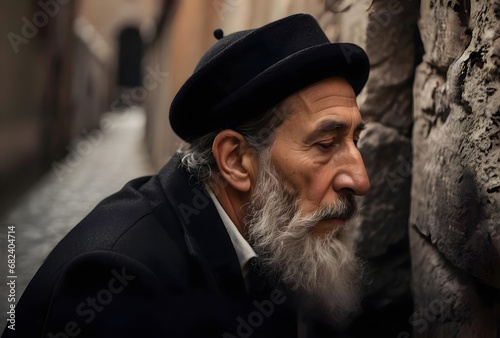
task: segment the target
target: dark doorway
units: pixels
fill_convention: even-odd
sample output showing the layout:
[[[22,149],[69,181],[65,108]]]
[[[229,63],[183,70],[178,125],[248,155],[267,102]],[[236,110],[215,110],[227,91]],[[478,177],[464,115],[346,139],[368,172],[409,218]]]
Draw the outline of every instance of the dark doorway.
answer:
[[[118,79],[118,86],[122,87],[136,87],[141,85],[141,62],[143,50],[143,43],[138,29],[133,27],[127,27],[119,34],[119,56]]]

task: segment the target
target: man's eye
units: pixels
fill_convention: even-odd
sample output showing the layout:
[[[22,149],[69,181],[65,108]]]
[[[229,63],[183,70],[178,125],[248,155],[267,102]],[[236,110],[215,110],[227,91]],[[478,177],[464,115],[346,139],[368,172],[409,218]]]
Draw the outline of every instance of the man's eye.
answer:
[[[323,150],[327,150],[331,149],[334,145],[334,142],[330,142],[326,143],[317,143],[318,147]]]

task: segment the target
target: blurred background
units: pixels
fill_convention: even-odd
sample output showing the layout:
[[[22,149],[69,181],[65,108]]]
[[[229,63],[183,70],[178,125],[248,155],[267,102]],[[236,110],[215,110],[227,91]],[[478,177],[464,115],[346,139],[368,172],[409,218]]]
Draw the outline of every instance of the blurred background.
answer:
[[[168,108],[175,94],[193,70],[201,55],[214,43],[213,30],[221,28],[227,33],[256,27],[300,11],[315,16],[332,42],[353,42],[365,48],[371,60],[371,77],[357,101],[368,126],[359,144],[373,186],[369,194],[360,201],[364,210],[351,224],[369,281],[362,312],[344,333],[342,337],[500,337],[500,126],[500,6],[499,1],[373,0],[0,0],[0,253],[0,308],[4,324],[8,307],[7,264],[9,227],[16,227],[16,297],[20,296],[32,276],[57,242],[102,199],[122,187],[128,180],[157,172],[181,144],[168,125]]]

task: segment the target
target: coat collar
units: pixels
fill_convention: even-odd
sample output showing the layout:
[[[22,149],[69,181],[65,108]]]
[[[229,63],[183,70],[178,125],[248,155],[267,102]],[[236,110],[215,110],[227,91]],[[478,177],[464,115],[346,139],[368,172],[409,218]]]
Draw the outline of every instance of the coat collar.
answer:
[[[183,228],[185,241],[191,256],[201,264],[209,283],[213,287],[232,294],[238,294],[245,293],[245,287],[236,253],[226,229],[208,193],[202,183],[198,181],[181,168],[180,157],[176,153],[159,174],[161,185],[167,199],[174,210]]]

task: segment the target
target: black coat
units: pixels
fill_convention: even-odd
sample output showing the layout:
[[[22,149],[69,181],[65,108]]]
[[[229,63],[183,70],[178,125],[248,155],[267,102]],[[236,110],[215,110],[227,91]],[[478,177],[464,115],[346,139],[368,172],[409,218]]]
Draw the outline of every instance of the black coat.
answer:
[[[120,191],[104,200],[55,247],[26,289],[16,308],[16,330],[5,329],[2,337],[175,337],[296,337],[298,332],[293,297],[273,287],[254,288],[250,294],[246,290],[236,252],[216,209],[206,190],[180,168],[178,156],[174,156],[158,175],[136,179],[130,182]]]

